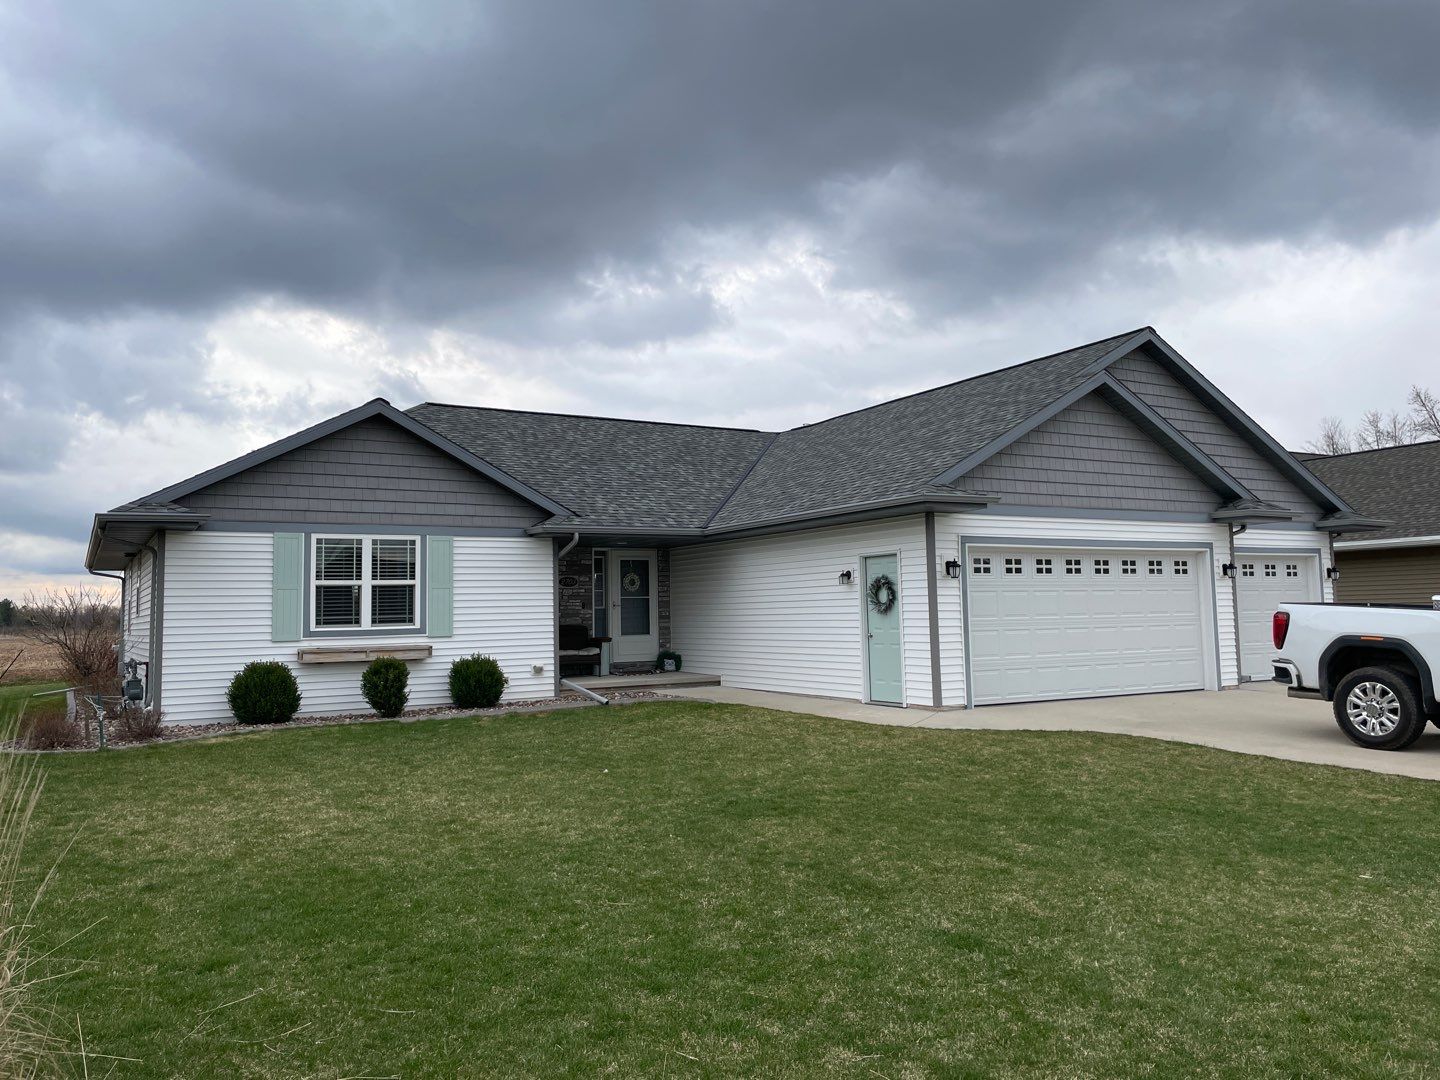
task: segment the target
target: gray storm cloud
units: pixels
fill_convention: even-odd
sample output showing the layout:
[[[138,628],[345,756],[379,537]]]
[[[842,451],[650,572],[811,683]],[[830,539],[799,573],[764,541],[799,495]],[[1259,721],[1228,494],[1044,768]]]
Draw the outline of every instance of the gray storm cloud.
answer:
[[[682,341],[726,319],[703,285],[704,268],[677,236],[729,231],[761,238],[801,227],[833,263],[839,284],[898,296],[925,320],[1019,305],[1114,267],[1113,248],[1157,238],[1365,246],[1436,217],[1440,6],[1433,3],[920,3],[795,3],[541,3],[490,4],[9,4],[0,7],[0,477],[42,472],[63,453],[77,411],[118,417],[138,408],[174,408],[224,423],[233,405],[202,384],[208,320],[237,305],[270,297],[405,328],[453,326],[518,346],[640,348]],[[50,536],[71,510],[11,507],[8,527]],[[637,285],[626,305],[594,304],[594,280],[609,275]]]

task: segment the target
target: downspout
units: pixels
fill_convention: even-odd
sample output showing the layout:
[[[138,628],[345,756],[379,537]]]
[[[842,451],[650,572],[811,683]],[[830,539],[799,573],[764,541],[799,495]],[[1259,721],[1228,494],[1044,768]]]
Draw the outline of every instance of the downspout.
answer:
[[[121,583],[120,611],[121,623],[121,642],[116,651],[116,674],[118,678],[123,675],[125,637],[126,631],[126,607],[128,596],[128,582],[125,576],[113,573],[96,571],[87,567],[87,571],[92,575],[117,580]]]
[[[563,558],[579,544],[581,534],[576,530],[567,544],[556,553],[554,564],[554,607],[553,630],[554,692],[554,696],[560,697],[563,681],[560,675],[559,648],[560,588],[560,565]]]
[[[1237,682],[1245,680],[1241,662],[1241,630],[1238,589],[1239,573],[1236,551],[1235,538],[1249,529],[1248,522],[1229,525],[1229,563],[1234,568],[1234,576],[1230,578],[1232,594],[1232,618],[1234,630],[1234,651],[1237,675]]]

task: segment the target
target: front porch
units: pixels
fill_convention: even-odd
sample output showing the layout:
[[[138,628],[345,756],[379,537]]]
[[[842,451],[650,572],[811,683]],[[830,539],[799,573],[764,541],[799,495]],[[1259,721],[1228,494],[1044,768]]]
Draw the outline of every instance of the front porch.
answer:
[[[591,680],[619,679],[627,689],[651,688],[635,684],[636,676],[659,672],[660,654],[671,647],[670,556],[669,549],[581,543],[562,554],[558,566],[558,615],[560,642],[559,675],[585,685]],[[670,685],[714,685],[709,682],[684,682]]]

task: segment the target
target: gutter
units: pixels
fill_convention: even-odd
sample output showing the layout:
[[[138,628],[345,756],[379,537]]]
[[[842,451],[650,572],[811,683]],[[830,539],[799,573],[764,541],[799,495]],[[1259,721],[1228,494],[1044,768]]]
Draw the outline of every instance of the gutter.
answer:
[[[1333,547],[1337,550],[1373,550],[1440,545],[1440,534],[1377,540],[1334,541]]]

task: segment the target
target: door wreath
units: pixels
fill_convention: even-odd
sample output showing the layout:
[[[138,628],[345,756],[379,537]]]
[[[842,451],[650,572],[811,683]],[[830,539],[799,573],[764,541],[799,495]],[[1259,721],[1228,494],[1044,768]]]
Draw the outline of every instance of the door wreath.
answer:
[[[896,588],[892,580],[888,575],[880,574],[871,581],[868,588],[868,600],[870,609],[880,615],[887,615],[894,607],[898,596]]]

